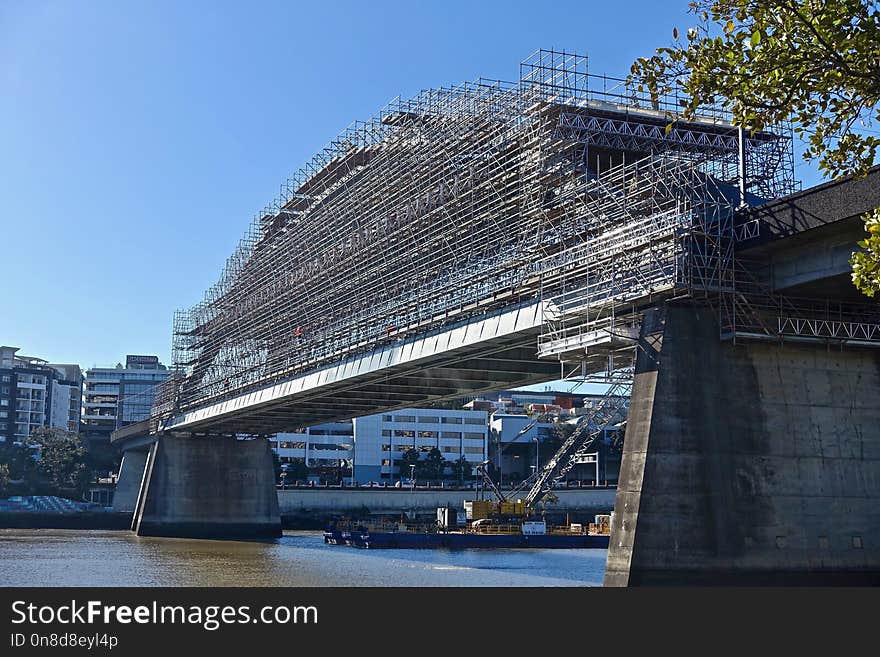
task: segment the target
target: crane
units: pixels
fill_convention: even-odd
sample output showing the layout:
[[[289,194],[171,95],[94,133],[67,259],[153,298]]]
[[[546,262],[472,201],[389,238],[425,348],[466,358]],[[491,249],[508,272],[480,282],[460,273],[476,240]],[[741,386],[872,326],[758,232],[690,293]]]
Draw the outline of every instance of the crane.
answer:
[[[613,425],[626,409],[632,390],[633,370],[629,368],[617,372],[612,384],[591,411],[578,419],[572,432],[541,470],[537,470],[506,495],[498,487],[487,472],[488,459],[476,467],[485,483],[501,502],[506,502],[527,486],[532,486],[523,500],[527,515],[552,489],[554,484],[566,475],[579,461],[585,457],[605,429]],[[512,440],[511,444],[534,427],[540,421],[537,417],[526,424]]]
[[[519,486],[513,489],[509,495],[505,496],[489,474],[486,467],[491,461],[485,460],[475,467],[478,471],[487,487],[493,492],[500,502],[505,502],[518,491],[522,489],[523,483],[521,482]],[[524,425],[508,445],[513,444],[518,438],[526,433],[538,423],[539,419],[536,417]],[[529,481],[534,475],[530,479],[524,481]]]
[[[628,369],[620,372],[618,377],[591,411],[578,420],[574,430],[544,467],[535,477],[530,490],[523,500],[527,509],[533,508],[552,489],[554,484],[562,478],[589,452],[604,429],[610,426],[618,418],[628,405],[633,383],[633,371]]]

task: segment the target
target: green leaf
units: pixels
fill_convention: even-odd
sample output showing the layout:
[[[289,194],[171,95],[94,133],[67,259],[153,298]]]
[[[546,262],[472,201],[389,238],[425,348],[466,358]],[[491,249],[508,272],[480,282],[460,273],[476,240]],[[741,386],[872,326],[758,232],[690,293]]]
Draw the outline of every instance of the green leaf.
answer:
[[[760,43],[761,39],[761,35],[760,31],[756,30],[751,34],[750,45],[754,48]]]

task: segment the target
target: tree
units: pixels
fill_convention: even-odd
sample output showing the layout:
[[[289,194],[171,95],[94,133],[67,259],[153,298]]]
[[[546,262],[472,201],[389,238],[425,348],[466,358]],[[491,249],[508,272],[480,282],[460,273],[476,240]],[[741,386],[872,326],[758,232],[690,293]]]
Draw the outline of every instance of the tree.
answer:
[[[424,479],[430,481],[435,481],[442,477],[447,463],[439,449],[434,446],[427,454],[425,459],[418,461],[415,471],[415,475],[417,479]]]
[[[56,428],[40,427],[32,431],[27,441],[27,446],[39,448],[39,468],[49,482],[58,489],[73,489],[83,493],[91,478],[91,473],[85,463],[86,452],[77,433]]]
[[[0,498],[5,498],[7,495],[7,490],[10,478],[10,469],[8,465],[3,462],[0,466]]]
[[[399,469],[399,478],[409,477],[413,471],[409,466],[418,466],[419,460],[419,452],[415,448],[411,448],[404,452],[402,458],[398,461]]]
[[[294,460],[288,464],[286,471],[287,476],[285,481],[288,483],[302,480],[303,481],[307,479],[309,475],[309,469],[305,464],[303,460]]]
[[[20,482],[24,484],[22,492],[29,494],[37,487],[40,474],[39,466],[34,457],[35,451],[21,444],[11,441],[0,442],[0,462],[9,468],[9,483]]]
[[[880,207],[865,217],[865,228],[868,233],[868,237],[857,244],[864,250],[853,254],[851,262],[853,269],[853,281],[857,287],[870,297],[880,291]]]
[[[462,484],[463,484],[465,480],[470,480],[472,477],[472,465],[462,456],[458,459],[450,464],[452,478]]]
[[[819,170],[835,179],[846,175],[863,176],[873,164],[880,144],[880,136],[860,129],[880,121],[880,4],[875,0],[696,0],[688,5],[698,21],[682,35],[674,28],[672,46],[659,48],[653,56],[638,59],[631,67],[631,79],[655,100],[679,86],[688,98],[681,114],[684,119],[693,118],[700,106],[718,102],[732,112],[735,124],[752,132],[791,119],[795,134],[805,140],[807,147],[803,155],[806,160],[818,160]],[[880,207],[864,217],[869,236],[851,258],[853,284],[869,297],[880,291]]]
[[[275,450],[271,450],[275,480],[277,482],[281,481],[282,473],[281,461],[280,458]]]

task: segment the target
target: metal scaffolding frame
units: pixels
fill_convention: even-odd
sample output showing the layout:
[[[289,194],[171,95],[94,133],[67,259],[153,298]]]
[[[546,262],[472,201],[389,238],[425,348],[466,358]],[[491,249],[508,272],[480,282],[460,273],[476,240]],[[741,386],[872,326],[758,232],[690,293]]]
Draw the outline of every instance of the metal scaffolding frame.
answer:
[[[412,99],[394,99],[368,121],[356,121],[281,186],[280,196],[256,215],[216,283],[196,306],[174,314],[173,375],[157,397],[154,416],[199,406],[286,379],[298,373],[519,302],[544,300],[546,327],[538,352],[564,361],[571,352],[586,360],[595,352],[605,361],[630,344],[643,307],[661,298],[683,294],[707,298],[735,321],[739,302],[735,292],[735,238],[750,228],[735,225],[734,212],[739,203],[738,137],[729,115],[711,106],[686,123],[677,117],[683,100],[674,94],[654,100],[624,80],[589,74],[586,56],[542,49],[521,63],[519,82],[485,80],[423,91]],[[778,197],[795,189],[790,136],[781,128],[747,135],[745,185],[749,202]]]

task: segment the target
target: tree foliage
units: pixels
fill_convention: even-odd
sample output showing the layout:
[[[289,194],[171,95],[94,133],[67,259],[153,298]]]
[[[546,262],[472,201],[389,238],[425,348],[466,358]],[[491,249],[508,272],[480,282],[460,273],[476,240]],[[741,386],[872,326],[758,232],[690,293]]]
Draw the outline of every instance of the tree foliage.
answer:
[[[409,478],[411,474],[415,472],[415,469],[410,466],[418,466],[420,454],[417,449],[411,448],[402,453],[402,458],[398,461],[400,478]]]
[[[451,468],[451,476],[453,480],[462,483],[471,480],[473,476],[472,471],[473,469],[470,463],[466,460],[464,456],[460,456],[460,458],[450,464]],[[491,475],[491,470],[495,467],[490,464],[490,477]]]
[[[867,238],[859,242],[862,251],[854,253],[852,258],[853,274],[853,280],[857,287],[867,295],[872,297],[880,291],[880,209],[876,209],[866,217],[865,227],[868,234]]]
[[[435,481],[442,478],[447,462],[438,448],[434,447],[427,453],[425,458],[419,461],[415,470],[415,478],[430,481]]]
[[[701,105],[718,103],[732,111],[735,124],[754,131],[791,119],[794,132],[806,142],[805,159],[818,161],[820,171],[834,178],[846,175],[864,175],[875,161],[880,141],[877,125],[880,120],[880,1],[871,0],[696,0],[688,6],[698,21],[681,35],[674,29],[672,46],[659,48],[653,56],[638,59],[631,68],[631,77],[655,99],[679,86],[688,99],[681,116],[691,119]],[[878,252],[870,237],[852,257],[854,284],[870,296],[880,290],[877,274]],[[868,232],[876,219],[877,210],[865,217]]]
[[[91,477],[91,473],[85,463],[86,452],[78,434],[57,428],[40,427],[32,431],[27,441],[28,445],[39,448],[39,467],[46,478],[54,487],[61,489],[74,489],[82,492],[86,487]]]
[[[8,484],[14,481],[24,482],[26,491],[32,489],[40,477],[39,465],[34,458],[34,451],[22,444],[7,440],[7,441],[0,443],[0,463],[6,466],[9,474]]]
[[[10,469],[8,465],[4,463],[0,463],[0,498],[3,498],[7,496],[7,490],[10,479]]]

